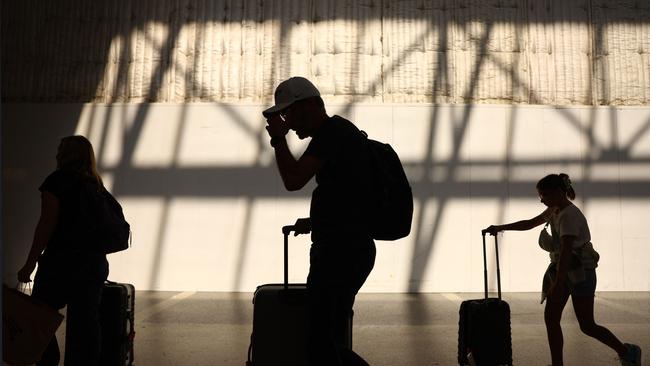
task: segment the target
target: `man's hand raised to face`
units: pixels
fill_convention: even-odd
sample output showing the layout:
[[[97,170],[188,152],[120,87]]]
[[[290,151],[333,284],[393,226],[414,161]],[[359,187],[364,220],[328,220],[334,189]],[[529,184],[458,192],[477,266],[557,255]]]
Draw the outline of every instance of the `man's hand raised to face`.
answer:
[[[278,137],[284,137],[288,133],[289,129],[288,124],[281,119],[280,113],[276,113],[267,118],[267,124],[266,129],[268,133],[271,138]]]

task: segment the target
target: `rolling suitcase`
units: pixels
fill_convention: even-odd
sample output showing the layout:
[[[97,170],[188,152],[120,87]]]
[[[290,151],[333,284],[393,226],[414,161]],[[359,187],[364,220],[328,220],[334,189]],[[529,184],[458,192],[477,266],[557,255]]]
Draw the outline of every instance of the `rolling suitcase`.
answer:
[[[132,365],[134,360],[134,318],[135,290],[133,285],[106,281],[104,285],[100,307],[100,321],[102,332],[101,366],[115,366]]]
[[[257,287],[253,299],[253,327],[246,365],[251,366],[303,366],[307,364],[307,328],[308,324],[306,284],[288,284],[288,235],[294,230],[294,226],[284,226],[282,230],[284,237],[284,282],[280,284],[266,284]],[[352,315],[351,313],[348,322],[340,327],[345,344],[352,350]]]
[[[498,298],[488,298],[487,281],[487,271],[485,233],[483,233],[484,291],[485,295],[483,299],[468,300],[461,303],[459,315],[458,364],[463,365],[470,365],[471,361],[479,366],[512,365],[511,329],[510,324],[510,309],[508,303],[501,299],[500,272],[498,254],[498,239],[495,235],[495,244],[498,292]]]

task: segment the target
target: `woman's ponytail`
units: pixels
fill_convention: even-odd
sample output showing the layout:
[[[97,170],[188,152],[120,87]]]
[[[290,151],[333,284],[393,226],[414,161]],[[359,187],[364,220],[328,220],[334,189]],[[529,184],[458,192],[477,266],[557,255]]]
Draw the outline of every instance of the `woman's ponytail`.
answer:
[[[563,188],[563,189],[566,193],[569,199],[573,200],[576,196],[575,192],[572,186],[572,183],[568,175],[564,173],[560,173],[558,177],[562,180]]]
[[[575,199],[576,195],[575,191],[572,186],[572,183],[568,175],[564,173],[558,174],[551,174],[546,176],[539,181],[536,186],[537,190],[544,189],[560,189],[565,192],[568,198],[572,200]]]

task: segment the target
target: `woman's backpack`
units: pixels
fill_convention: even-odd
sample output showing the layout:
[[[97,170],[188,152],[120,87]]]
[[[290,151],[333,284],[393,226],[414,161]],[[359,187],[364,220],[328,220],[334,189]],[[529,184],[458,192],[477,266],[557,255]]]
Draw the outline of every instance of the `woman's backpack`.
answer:
[[[81,232],[83,240],[92,245],[93,251],[98,251],[105,254],[115,253],[129,248],[130,244],[130,225],[125,219],[121,205],[117,201],[104,187],[84,180],[81,185],[80,200],[80,210]]]

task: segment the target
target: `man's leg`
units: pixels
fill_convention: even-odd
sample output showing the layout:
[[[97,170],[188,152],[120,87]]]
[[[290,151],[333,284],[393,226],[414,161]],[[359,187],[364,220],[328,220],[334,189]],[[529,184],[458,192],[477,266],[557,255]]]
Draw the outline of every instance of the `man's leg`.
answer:
[[[339,298],[340,300],[337,305],[337,311],[336,315],[337,321],[336,323],[338,327],[336,332],[337,338],[337,345],[341,360],[343,365],[350,366],[368,366],[368,363],[360,356],[353,351],[344,341],[352,331],[349,320],[352,315],[355,296],[356,293],[354,293],[348,290]],[[352,337],[352,333],[349,336]]]
[[[353,307],[355,296],[365,281],[374,265],[376,251],[372,240],[367,238],[368,242],[365,247],[356,242],[335,249],[313,245],[310,257],[310,271],[307,282],[309,302],[310,320],[310,327],[309,352],[312,365],[368,365],[363,359],[350,350],[344,341],[343,336],[348,328],[347,322]]]
[[[336,320],[335,315],[336,301],[335,294],[332,288],[323,284],[317,284],[313,283],[308,283],[308,313],[309,318],[308,331],[308,357],[310,366],[336,366],[341,364],[335,341],[335,328]]]
[[[350,273],[342,288],[337,305],[337,324],[345,329],[339,329],[337,333],[338,339],[339,352],[344,365],[357,366],[367,366],[368,364],[362,357],[349,348],[348,344],[344,344],[342,337],[346,335],[346,332],[353,332],[349,327],[349,319],[352,314],[356,295],[364,283],[374,266],[375,256],[376,251],[373,245],[368,245],[365,249],[361,249],[356,254],[353,262],[350,266]]]
[[[341,365],[335,342],[336,296],[335,286],[336,282],[336,273],[332,267],[332,255],[324,246],[313,244],[310,253],[310,265],[307,286],[308,340],[308,358],[310,366],[334,366]]]

